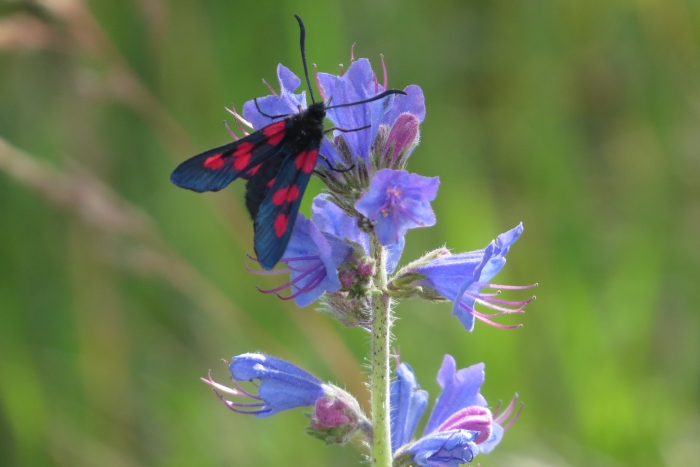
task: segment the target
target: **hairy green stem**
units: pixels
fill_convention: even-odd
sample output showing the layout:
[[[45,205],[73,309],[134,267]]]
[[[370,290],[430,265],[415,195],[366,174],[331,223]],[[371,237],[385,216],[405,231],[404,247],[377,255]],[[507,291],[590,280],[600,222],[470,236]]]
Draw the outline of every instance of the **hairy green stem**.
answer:
[[[370,234],[371,242],[371,253],[376,263],[376,272],[374,278],[375,291],[372,297],[372,348],[371,371],[371,398],[373,434],[371,456],[371,467],[388,467],[392,466],[390,427],[389,387],[390,379],[389,354],[391,319],[390,312],[391,298],[385,291],[387,282],[386,267],[386,252],[374,233]]]

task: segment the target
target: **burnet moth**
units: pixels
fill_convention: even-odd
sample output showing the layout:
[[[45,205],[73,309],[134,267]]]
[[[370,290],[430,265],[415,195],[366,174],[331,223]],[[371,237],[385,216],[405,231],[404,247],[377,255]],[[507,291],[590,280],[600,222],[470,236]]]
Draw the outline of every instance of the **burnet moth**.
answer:
[[[260,266],[267,270],[271,270],[284,254],[290,239],[303,195],[316,165],[322,140],[325,133],[335,130],[346,131],[362,131],[368,128],[347,129],[333,128],[324,131],[323,123],[328,109],[365,104],[395,94],[406,94],[399,90],[387,90],[366,100],[329,106],[326,102],[316,102],[309,78],[305,50],[305,27],[299,16],[295,15],[300,27],[300,45],[304,71],[312,103],[307,109],[288,115],[266,115],[255,105],[261,114],[276,121],[253,133],[234,142],[208,150],[181,163],[171,174],[171,180],[176,186],[198,192],[219,191],[239,177],[247,180],[245,199],[247,208],[254,223],[254,247]]]

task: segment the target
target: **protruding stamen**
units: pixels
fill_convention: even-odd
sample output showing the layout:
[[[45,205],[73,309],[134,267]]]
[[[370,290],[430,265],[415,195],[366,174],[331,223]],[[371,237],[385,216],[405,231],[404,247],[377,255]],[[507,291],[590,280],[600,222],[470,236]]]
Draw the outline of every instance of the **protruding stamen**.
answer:
[[[344,73],[344,67],[342,63],[340,65],[339,63],[340,73],[340,77],[343,77]]]
[[[235,107],[233,103],[231,105],[231,109],[225,107],[226,110],[234,116],[239,128],[247,137],[249,133],[239,124],[242,123],[252,129],[253,125],[246,120],[237,112]]]
[[[310,274],[316,269],[309,269],[287,283],[272,289],[262,289],[256,286],[257,290],[265,294],[270,294],[275,293],[290,287],[304,278]]]
[[[511,428],[514,423],[519,419],[520,415],[525,404],[522,401],[519,406],[518,410],[513,418],[504,426],[503,427],[506,431]]]
[[[303,293],[309,292],[315,288],[323,281],[326,276],[325,271],[321,270],[309,281],[309,283],[301,287],[296,286],[298,290],[289,296],[287,297],[280,296],[279,294],[276,294],[277,297],[285,301],[294,299]]]
[[[493,317],[500,316],[507,313],[499,313],[492,315],[485,315],[478,312],[469,306],[464,303],[460,302],[460,307],[466,310],[476,318],[490,325],[500,329],[513,329],[520,328],[524,325],[521,324],[517,325],[504,325],[496,323],[487,318],[487,316]],[[510,309],[508,313],[511,313],[514,312]]]
[[[474,282],[472,285],[485,288],[499,289],[510,290],[522,290],[531,288],[538,287],[538,283],[536,283],[524,286],[501,285],[497,284],[481,283],[479,282]]]
[[[528,304],[535,300],[536,300],[536,295],[526,300],[522,301],[511,301],[498,299],[482,294],[471,294],[465,293],[465,295],[469,295],[474,297],[482,302],[497,303],[505,305],[518,306],[523,307]]]
[[[380,54],[383,72],[383,85],[384,89],[388,89],[388,75],[384,59],[384,55]]]
[[[521,307],[516,309],[512,309],[499,306],[485,301],[477,298],[475,302],[483,305],[489,308],[502,312],[501,314],[516,313],[524,312],[525,304]]]
[[[231,136],[234,140],[234,141],[238,141],[239,138],[235,134],[231,129],[228,124],[226,120],[223,121],[223,122],[226,128]]]
[[[351,63],[354,63],[355,59],[354,58],[354,48],[356,44],[356,42],[352,44],[351,49]]]
[[[275,90],[269,85],[265,79],[262,79],[262,81],[267,87],[270,91],[272,95],[277,96],[277,94]]]
[[[320,84],[319,78],[318,76],[317,65],[314,63],[313,65],[312,63],[314,76],[315,83],[320,94],[322,100],[325,101],[325,94]]]
[[[494,422],[503,425],[504,430],[508,430],[515,422],[519,417],[521,412],[524,405],[522,402],[517,412],[513,418],[505,425],[502,424],[510,417],[511,413],[512,414],[518,399],[519,395],[516,393],[512,400],[503,412],[494,417]],[[499,404],[500,407],[500,401]]]

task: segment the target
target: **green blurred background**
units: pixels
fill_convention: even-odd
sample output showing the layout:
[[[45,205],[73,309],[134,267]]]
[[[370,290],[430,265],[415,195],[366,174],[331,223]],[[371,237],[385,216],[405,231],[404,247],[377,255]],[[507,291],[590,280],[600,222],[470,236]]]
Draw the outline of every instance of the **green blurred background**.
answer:
[[[365,366],[369,345],[365,331],[344,329],[312,308],[299,309],[253,289],[280,282],[245,273],[244,254],[251,251],[252,230],[243,207],[241,182],[218,194],[197,195],[170,185],[169,173],[180,160],[231,139],[222,125],[224,106],[267,94],[261,78],[275,84],[275,66],[281,62],[301,74],[295,12],[307,22],[309,59],[322,71],[337,72],[339,63],[349,64],[351,43],[356,42],[355,57],[369,57],[378,70],[380,52],[386,59],[391,87],[422,86],[428,108],[420,145],[409,162],[411,171],[441,178],[435,228],[410,231],[403,263],[445,243],[456,252],[481,248],[499,233],[523,221],[525,229],[497,283],[540,284],[537,301],[508,323],[524,322],[524,329],[501,331],[478,322],[474,334],[465,333],[448,307],[409,300],[397,306],[396,344],[433,398],[437,395],[436,372],[445,352],[454,355],[461,367],[484,360],[488,376],[482,392],[492,404],[519,392],[526,410],[495,453],[477,458],[482,466],[690,466],[700,459],[700,245],[700,2],[688,0],[598,1],[365,1],[44,0],[0,2],[0,466],[357,466],[363,459],[361,446],[329,447],[303,433],[307,421],[300,409],[263,420],[229,413],[199,379],[210,367],[221,382],[228,376],[220,358],[257,350],[285,358],[354,392],[366,405]],[[314,182],[305,206],[321,186]]]

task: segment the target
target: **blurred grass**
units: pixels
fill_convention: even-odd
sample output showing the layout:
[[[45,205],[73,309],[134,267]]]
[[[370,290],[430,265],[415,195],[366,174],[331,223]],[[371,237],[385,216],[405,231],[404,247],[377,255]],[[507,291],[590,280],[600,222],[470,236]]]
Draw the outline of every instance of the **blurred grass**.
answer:
[[[327,447],[303,434],[306,419],[297,411],[262,420],[229,414],[198,379],[210,368],[221,381],[227,372],[219,359],[255,349],[275,354],[354,391],[365,403],[362,368],[368,345],[366,333],[344,329],[309,308],[300,310],[254,291],[262,278],[245,273],[243,259],[253,238],[238,183],[222,193],[197,196],[169,185],[168,174],[179,160],[230,139],[221,125],[224,107],[266,93],[259,79],[274,83],[275,64],[282,62],[301,73],[295,12],[307,22],[309,60],[330,73],[349,63],[349,46],[357,40],[356,55],[377,61],[385,53],[391,86],[421,85],[429,111],[410,170],[441,177],[436,228],[409,232],[405,261],[444,243],[458,252],[482,247],[499,233],[523,221],[527,231],[512,251],[499,283],[539,283],[538,300],[529,307],[521,330],[506,332],[480,325],[468,336],[449,315],[449,308],[411,300],[397,307],[396,343],[432,397],[438,393],[434,377],[444,353],[452,353],[462,367],[482,360],[488,365],[484,395],[493,403],[517,391],[528,405],[495,454],[478,459],[482,465],[555,466],[688,466],[700,456],[700,293],[697,284],[700,274],[700,3],[695,1],[583,2],[418,2],[245,2],[44,0],[0,2],[0,139],[0,325],[0,466],[357,465],[363,457],[356,448]]]

